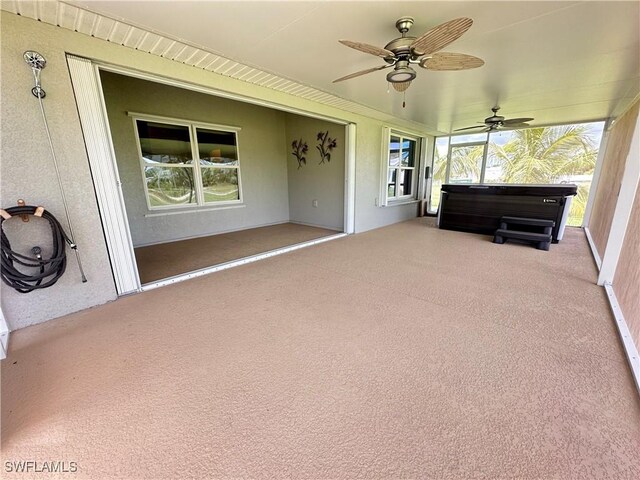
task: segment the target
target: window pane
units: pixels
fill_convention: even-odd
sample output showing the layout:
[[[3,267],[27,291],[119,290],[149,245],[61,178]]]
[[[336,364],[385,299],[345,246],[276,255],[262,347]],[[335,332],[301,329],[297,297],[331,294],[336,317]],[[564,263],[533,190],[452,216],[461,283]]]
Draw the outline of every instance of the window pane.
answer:
[[[399,196],[412,195],[412,186],[413,170],[405,169],[400,169],[399,190]]]
[[[440,199],[440,193],[441,185],[444,183],[446,172],[447,157],[449,145],[449,137],[441,137],[436,139],[434,153],[431,196],[430,203],[430,209],[433,213],[437,210]]]
[[[205,203],[239,200],[238,175],[238,170],[235,168],[225,168],[203,167],[202,172],[204,199]]]
[[[567,224],[579,226],[582,222],[604,125],[603,121],[589,124],[566,125],[542,128],[533,128],[494,133],[490,135],[487,163],[486,181],[496,183],[542,184],[572,183],[578,185],[578,193],[573,199]]]
[[[228,132],[209,130],[198,128],[196,130],[200,161],[202,166],[220,164],[228,166],[238,166],[238,157],[236,135],[234,132]]]
[[[488,146],[487,165],[485,173],[485,183],[516,183],[507,181],[507,172],[506,165],[510,150],[512,150],[512,146],[504,150],[504,146],[508,144],[513,146],[516,139],[515,135],[516,130],[504,131],[490,134]]]
[[[479,183],[480,179],[484,149],[484,145],[476,146],[455,146],[451,147],[450,171],[449,178],[449,183]]]
[[[389,153],[389,166],[399,166],[400,162],[400,138],[395,136],[391,136],[390,140]]]
[[[415,165],[416,141],[408,139],[403,139],[402,146],[402,155],[401,162],[402,166],[414,167]]]
[[[152,122],[141,120],[136,120],[142,155],[146,165],[157,165],[158,163],[173,164],[188,164],[192,162],[192,156],[190,139],[188,127]]]
[[[395,197],[396,195],[396,173],[397,173],[396,169],[391,169],[388,171],[387,192],[387,196],[390,197]]]
[[[163,206],[174,206],[196,203],[193,171],[193,167],[166,167],[155,166],[151,167],[145,167],[145,176],[148,193],[149,202],[152,207]]]
[[[456,135],[451,137],[451,144],[471,143],[476,142],[485,142],[487,139],[487,132],[481,133],[474,133],[470,134]]]

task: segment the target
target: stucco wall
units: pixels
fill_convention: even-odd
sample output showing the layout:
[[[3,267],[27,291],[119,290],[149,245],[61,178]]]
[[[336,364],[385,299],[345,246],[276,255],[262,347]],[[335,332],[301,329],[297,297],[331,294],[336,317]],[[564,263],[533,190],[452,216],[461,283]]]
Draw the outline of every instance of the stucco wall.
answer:
[[[54,286],[23,295],[1,283],[2,308],[10,329],[16,329],[115,299],[116,294],[93,188],[86,152],[64,54],[64,44],[51,41],[49,34],[55,28],[38,28],[37,22],[2,12],[0,98],[1,124],[0,204],[5,208],[17,205],[15,200],[22,198],[30,205],[42,205],[58,219],[68,232],[61,196],[38,102],[31,92],[33,85],[33,74],[22,58],[24,50],[33,49],[42,53],[48,61],[42,75],[43,87],[47,94],[43,100],[70,210],[70,215],[88,281],[82,284],[75,259],[69,250],[67,271]],[[14,250],[26,255],[34,245],[42,246],[44,257],[49,258],[51,251],[51,235],[47,221],[33,219],[25,225],[19,218],[11,218],[3,226]]]
[[[101,77],[116,157],[134,246],[145,245],[289,221],[286,156],[284,140],[285,114],[280,111],[102,71]],[[238,133],[243,199],[243,207],[209,211],[210,205],[199,209],[182,209],[180,214],[145,217],[148,213],[157,214],[158,210],[149,211],[145,197],[142,174],[132,119],[126,112],[143,113],[213,124],[241,127]]]
[[[636,193],[620,256],[613,283],[614,290],[624,316],[636,346],[640,348],[640,230],[640,188]]]
[[[618,118],[610,131],[602,166],[602,171],[598,184],[591,216],[588,226],[597,251],[601,259],[606,258],[608,248],[618,248],[613,244],[609,244],[611,229],[616,211],[624,201],[632,202],[630,215],[618,261],[616,265],[612,286],[636,346],[640,346],[640,298],[637,294],[640,290],[640,190],[636,191],[634,200],[619,196],[623,179],[632,174],[629,170],[630,162],[635,161],[637,166],[637,146],[640,102],[636,102],[625,114]]]
[[[345,158],[345,126],[337,124],[292,114],[288,114],[286,120],[287,158],[290,221],[315,225],[342,231],[344,224]],[[319,143],[317,134],[329,132],[329,137],[336,140],[336,147],[330,152],[330,160],[322,163],[320,153],[316,147]],[[292,142],[302,140],[308,144],[308,151],[306,155],[306,163],[299,168],[299,162],[292,153]],[[317,200],[317,207],[313,206],[313,200]]]
[[[601,259],[606,249],[614,213],[617,202],[626,162],[629,153],[634,130],[638,117],[640,102],[637,103],[618,119],[610,131],[602,166],[601,174],[598,184],[589,224],[590,232]]]
[[[23,52],[31,48],[46,56],[48,63],[42,75],[43,88],[48,92],[45,102],[62,172],[69,185],[67,190],[78,243],[84,255],[89,283],[81,284],[74,262],[70,261],[69,270],[57,285],[41,292],[19,295],[7,288],[2,288],[2,306],[12,330],[115,299],[116,294],[99,216],[65,56],[66,53],[212,88],[249,98],[266,100],[275,104],[323,115],[356,124],[356,183],[355,228],[359,232],[411,218],[416,215],[416,205],[381,208],[376,206],[380,177],[381,139],[383,125],[415,131],[416,124],[398,119],[380,120],[367,117],[217,74],[68,30],[2,11],[0,15],[1,29],[1,49],[2,159],[1,202],[3,206],[14,204],[16,197],[26,198],[29,203],[41,203],[49,207],[57,216],[62,217],[59,195],[48,157],[48,148],[35,98],[30,93],[33,81],[31,72],[22,59]]]

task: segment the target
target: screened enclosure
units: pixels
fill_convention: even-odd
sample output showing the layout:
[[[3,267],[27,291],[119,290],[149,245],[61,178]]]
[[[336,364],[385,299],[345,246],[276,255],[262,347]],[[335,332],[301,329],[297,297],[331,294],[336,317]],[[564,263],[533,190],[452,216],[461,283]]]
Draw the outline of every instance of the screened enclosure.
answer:
[[[604,128],[604,122],[588,123],[449,136],[437,138],[434,151],[432,188],[428,206],[431,212],[436,212],[440,201],[440,186],[445,183],[457,183],[474,184],[478,183],[501,184],[553,184],[572,183],[578,185],[578,192],[572,203],[567,224],[573,226],[581,226]]]

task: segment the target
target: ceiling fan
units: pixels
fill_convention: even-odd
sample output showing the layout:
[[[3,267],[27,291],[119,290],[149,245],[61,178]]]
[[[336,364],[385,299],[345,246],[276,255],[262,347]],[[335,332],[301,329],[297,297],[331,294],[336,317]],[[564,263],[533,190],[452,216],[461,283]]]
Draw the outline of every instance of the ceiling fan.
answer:
[[[528,127],[530,125],[527,122],[534,120],[534,118],[518,118],[506,119],[502,116],[496,114],[501,108],[497,106],[492,108],[493,115],[484,119],[484,122],[478,122],[481,123],[485,123],[480,125],[462,128],[453,131],[461,131],[482,128],[484,132],[494,131],[505,127],[512,128]]]
[[[418,73],[410,66],[416,64],[425,69],[441,71],[448,70],[463,70],[481,67],[485,62],[479,58],[470,55],[455,53],[440,52],[440,50],[462,36],[471,26],[474,22],[469,18],[459,18],[449,21],[437,26],[418,37],[406,36],[414,21],[413,17],[405,16],[396,21],[396,27],[402,36],[395,39],[382,48],[364,43],[345,40],[338,40],[341,44],[365,53],[381,57],[387,64],[361,71],[336,79],[333,83],[339,82],[384,69],[393,67],[386,77],[396,91],[403,92],[408,88]]]

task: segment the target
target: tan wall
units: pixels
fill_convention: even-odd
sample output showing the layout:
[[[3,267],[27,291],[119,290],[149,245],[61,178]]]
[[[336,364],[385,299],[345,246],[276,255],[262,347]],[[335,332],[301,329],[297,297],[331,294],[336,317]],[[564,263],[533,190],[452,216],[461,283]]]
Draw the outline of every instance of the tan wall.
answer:
[[[391,117],[385,120],[364,116],[217,74],[181,63],[6,12],[0,11],[1,59],[0,98],[2,111],[1,178],[2,206],[14,205],[17,198],[24,198],[30,203],[41,203],[51,208],[58,217],[62,217],[61,202],[49,156],[48,146],[36,100],[30,93],[34,77],[21,56],[25,50],[35,50],[46,56],[47,66],[42,73],[42,85],[48,94],[44,100],[63,175],[69,185],[67,190],[78,243],[84,254],[88,283],[81,283],[74,260],[70,259],[68,271],[54,287],[22,296],[8,287],[1,290],[2,309],[12,330],[116,299],[116,292],[106,247],[65,55],[70,54],[211,88],[248,98],[256,99],[354,123],[356,127],[356,198],[355,213],[356,231],[360,232],[415,217],[415,204],[382,209],[375,205],[379,190],[382,129],[385,125],[402,130],[416,131],[419,126],[414,123]]]
[[[276,110],[103,71],[101,77],[115,152],[134,246],[146,245],[289,221],[289,201],[287,193],[287,168],[284,138],[286,113]],[[243,208],[208,209],[183,210],[179,214],[146,217],[152,212],[148,208],[143,185],[143,179],[132,120],[126,112],[136,112],[212,124],[242,127],[238,134],[243,200]]]
[[[600,257],[604,255],[622,180],[626,160],[628,156],[640,106],[640,102],[637,103],[621,117],[617,121],[610,131],[597,190],[588,227]]]
[[[116,299],[116,292],[94,192],[84,141],[65,57],[65,44],[54,42],[49,33],[59,31],[55,27],[41,28],[43,24],[2,12],[0,79],[1,138],[0,197],[2,208],[14,206],[20,197],[31,205],[43,205],[57,218],[68,233],[62,200],[38,102],[31,92],[34,80],[31,70],[25,63],[22,56],[24,51],[32,49],[40,52],[47,60],[46,68],[42,72],[42,85],[47,94],[43,101],[69,207],[69,212],[88,282],[82,284],[75,259],[68,248],[67,270],[54,286],[24,294],[19,293],[3,283],[0,284],[2,308],[11,330],[23,327]],[[11,219],[3,224],[13,249],[22,254],[30,255],[31,246],[41,246],[44,258],[50,258],[52,242],[48,222],[34,219],[24,224],[18,219]]]
[[[287,114],[286,121],[287,158],[289,197],[289,209],[291,221],[334,229],[342,231],[344,224],[345,135],[345,126],[337,124],[292,114]],[[317,138],[318,132],[328,132],[330,138],[335,138],[337,142],[336,148],[331,152],[330,162],[320,163],[320,154],[316,147],[318,143]],[[305,163],[298,169],[298,161],[291,151],[292,141],[302,139],[309,145]],[[313,206],[314,199],[318,201],[318,207]]]
[[[640,189],[636,193],[619,261],[613,283],[614,290],[627,324],[631,332],[636,346],[640,346]]]

